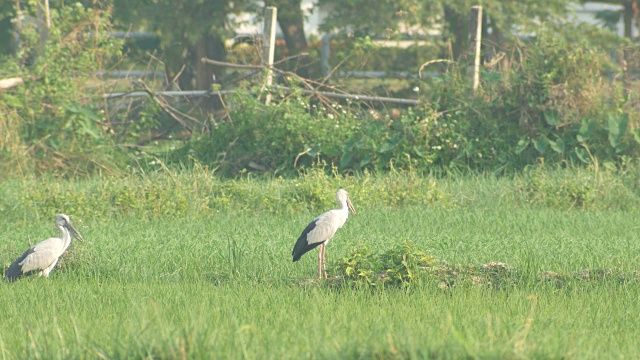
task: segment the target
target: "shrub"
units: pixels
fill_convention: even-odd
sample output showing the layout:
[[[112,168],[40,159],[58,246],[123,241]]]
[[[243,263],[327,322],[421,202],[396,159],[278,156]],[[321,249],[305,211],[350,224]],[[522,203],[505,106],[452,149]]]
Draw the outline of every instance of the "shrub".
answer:
[[[596,159],[603,161],[618,161],[624,156],[636,156],[640,147],[629,129],[637,127],[637,115],[631,110],[621,84],[610,81],[606,76],[616,69],[610,54],[586,38],[575,39],[572,34],[594,30],[563,24],[562,27],[548,26],[540,28],[536,37],[528,43],[518,42],[505,51],[507,55],[500,68],[488,68],[483,71],[481,86],[475,97],[468,97],[468,80],[462,74],[464,69],[454,67],[442,78],[430,82],[432,88],[426,101],[434,103],[437,110],[447,113],[456,120],[460,152],[455,158],[450,158],[453,165],[462,164],[470,167],[499,169],[510,168],[519,169],[542,158],[547,163],[591,163]],[[609,42],[617,41],[622,47],[622,41],[610,37]],[[599,31],[594,37],[603,35]]]
[[[114,148],[98,106],[98,94],[94,91],[89,91],[93,75],[96,71],[101,70],[120,54],[119,42],[108,36],[110,21],[107,11],[86,9],[78,4],[65,6],[51,12],[52,26],[49,30],[46,43],[41,44],[40,29],[35,22],[23,22],[20,49],[16,56],[0,59],[0,74],[9,76],[22,77],[26,82],[22,85],[0,93],[0,113],[4,114],[0,119],[0,158],[4,173],[20,168],[24,172],[33,167],[36,171],[49,170],[62,172],[89,171],[105,163],[114,161]],[[35,14],[34,7],[28,6],[22,9],[26,13]]]
[[[328,103],[312,102],[306,97],[298,93],[278,95],[268,107],[258,98],[240,90],[233,97],[228,119],[214,124],[211,132],[193,140],[168,156],[173,163],[196,162],[217,168],[221,174],[230,175],[243,171],[254,171],[290,175],[296,174],[296,167],[307,167],[316,162],[334,163],[341,172],[369,170],[417,169],[426,170],[433,164],[443,166],[456,150],[457,145],[456,120],[451,121],[449,117],[434,113],[429,106],[409,110],[396,120],[372,110],[367,111],[352,103]]]

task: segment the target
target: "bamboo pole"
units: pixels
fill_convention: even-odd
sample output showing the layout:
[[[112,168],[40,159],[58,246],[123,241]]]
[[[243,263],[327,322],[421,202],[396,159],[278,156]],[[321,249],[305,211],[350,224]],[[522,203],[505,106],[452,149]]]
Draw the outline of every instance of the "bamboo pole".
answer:
[[[469,48],[468,53],[472,68],[473,69],[472,86],[474,94],[475,94],[479,85],[479,79],[481,51],[482,29],[482,6],[473,6],[470,11],[469,26]]]

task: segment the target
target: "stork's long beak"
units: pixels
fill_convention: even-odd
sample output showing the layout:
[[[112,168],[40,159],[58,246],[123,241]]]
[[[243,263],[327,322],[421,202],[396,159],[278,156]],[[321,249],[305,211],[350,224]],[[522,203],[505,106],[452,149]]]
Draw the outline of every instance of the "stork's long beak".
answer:
[[[69,231],[72,236],[81,242],[85,241],[84,240],[83,238],[75,228],[68,222],[66,223],[66,227]]]
[[[347,198],[347,205],[350,211],[355,215],[356,215],[356,212],[349,198]]]

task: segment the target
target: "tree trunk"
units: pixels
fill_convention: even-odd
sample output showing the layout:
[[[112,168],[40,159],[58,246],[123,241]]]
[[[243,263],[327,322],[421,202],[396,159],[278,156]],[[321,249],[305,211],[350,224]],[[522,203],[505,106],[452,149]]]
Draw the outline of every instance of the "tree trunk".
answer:
[[[632,38],[633,28],[633,18],[634,16],[632,3],[631,1],[627,1],[623,4],[624,6],[623,20],[624,22],[624,36],[631,39]]]
[[[196,56],[192,60],[192,65],[196,71],[196,89],[201,90],[210,90],[214,82],[218,82],[222,79],[224,70],[222,67],[214,66],[210,64],[205,64],[200,60],[205,57],[213,60],[224,61],[226,58],[226,48],[223,39],[217,34],[213,34],[199,41],[195,46],[196,47],[195,52]]]
[[[460,56],[466,53],[468,30],[468,14],[461,14],[457,12],[452,8],[445,4],[444,9],[445,33],[452,45],[452,54],[450,54],[454,60],[458,60]]]
[[[224,68],[205,64],[200,60],[204,57],[221,61],[225,61],[227,53],[225,43],[220,34],[212,33],[193,44],[187,43],[186,39],[182,40],[185,45],[181,47],[176,46],[165,54],[167,77],[170,82],[177,76],[177,85],[180,90],[211,90],[214,83],[222,80],[224,73]],[[204,109],[211,111],[220,107],[220,102],[218,96],[213,96],[208,98],[204,98],[200,105]]]
[[[201,59],[205,57],[216,60],[225,61],[227,52],[223,38],[219,34],[211,33],[195,43],[190,43],[185,39],[183,39],[183,46],[173,46],[165,55],[167,62],[167,75],[170,82],[179,74],[177,81],[178,85],[181,90],[209,90],[214,82],[214,77],[218,82],[222,78],[223,72],[223,68],[202,63]]]
[[[640,5],[638,0],[599,0],[598,2],[617,5],[621,5],[624,7],[623,12],[624,36],[628,38],[632,38],[633,34],[634,19],[635,19],[636,25],[640,16]],[[583,3],[587,1],[583,0]]]

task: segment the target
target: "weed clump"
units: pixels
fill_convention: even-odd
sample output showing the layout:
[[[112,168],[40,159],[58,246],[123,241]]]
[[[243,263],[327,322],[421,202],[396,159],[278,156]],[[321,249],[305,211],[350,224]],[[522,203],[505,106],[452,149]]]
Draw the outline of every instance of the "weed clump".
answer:
[[[373,254],[369,246],[364,246],[355,249],[348,255],[340,260],[338,267],[339,273],[342,274],[342,280],[348,283],[356,285],[363,284],[368,286],[391,285],[396,285],[405,286],[417,277],[420,270],[438,266],[438,260],[426,252],[420,249],[412,243],[408,241],[380,254]]]
[[[394,286],[407,287],[410,283],[419,279],[434,280],[438,282],[438,288],[445,289],[462,284],[480,285],[492,288],[499,288],[512,283],[518,272],[505,263],[492,262],[476,266],[469,265],[455,266],[439,259],[409,241],[407,241],[379,254],[372,253],[369,246],[363,246],[355,249],[348,255],[340,260],[337,266],[340,275],[335,281],[354,286],[367,286],[371,287],[386,286]]]

